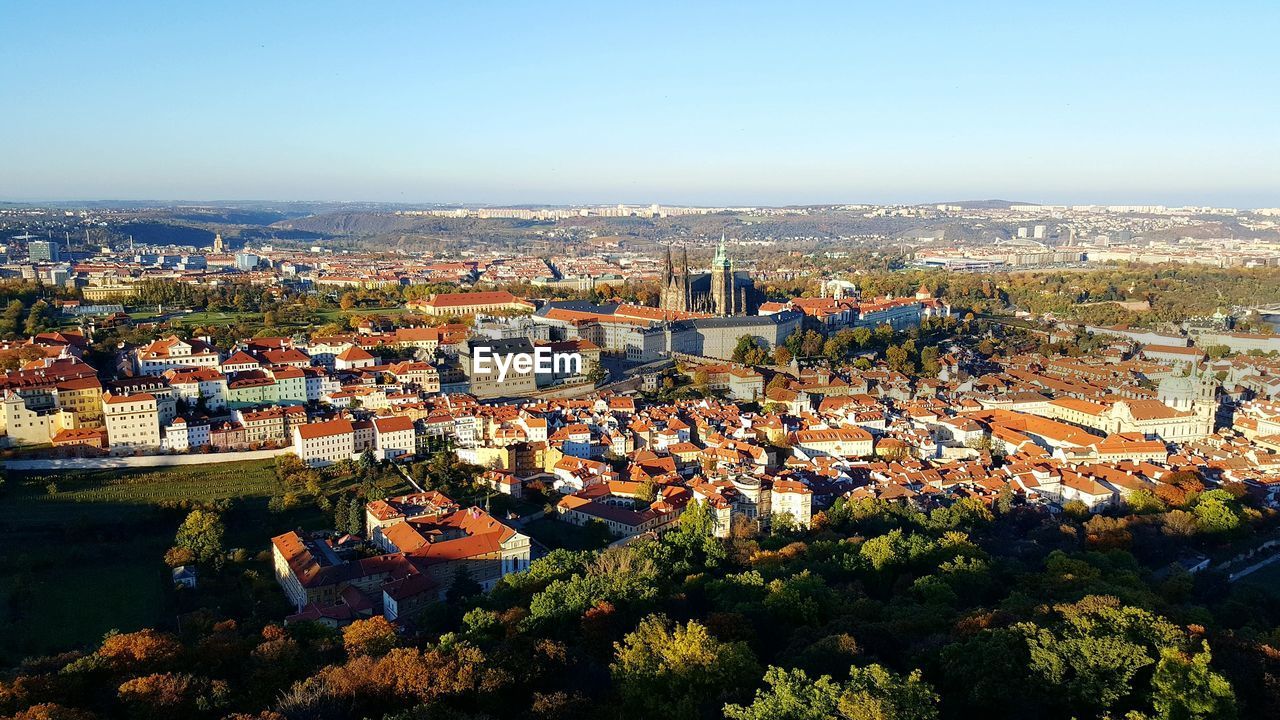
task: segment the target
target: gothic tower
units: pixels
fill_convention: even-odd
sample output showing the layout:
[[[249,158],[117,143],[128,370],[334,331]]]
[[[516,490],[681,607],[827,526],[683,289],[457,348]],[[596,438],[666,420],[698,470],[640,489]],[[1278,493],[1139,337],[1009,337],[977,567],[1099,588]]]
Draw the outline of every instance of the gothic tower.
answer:
[[[673,266],[671,249],[668,245],[664,262],[664,269],[662,285],[660,292],[659,305],[662,309],[671,311],[684,312],[689,310],[689,297],[690,293],[687,257],[687,248],[684,252],[684,266],[678,270]]]
[[[715,313],[723,316],[734,314],[734,279],[733,268],[727,257],[725,249],[725,238],[723,233],[711,266],[711,307]]]

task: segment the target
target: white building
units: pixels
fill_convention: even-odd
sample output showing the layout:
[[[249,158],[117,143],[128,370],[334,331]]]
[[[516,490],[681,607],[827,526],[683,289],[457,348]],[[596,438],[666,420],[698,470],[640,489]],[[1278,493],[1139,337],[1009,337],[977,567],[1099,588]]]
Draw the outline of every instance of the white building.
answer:
[[[179,452],[185,452],[208,445],[210,440],[210,427],[207,421],[189,421],[178,416],[165,428],[164,447],[169,450]]]
[[[374,432],[375,454],[381,459],[393,458],[402,455],[412,455],[415,451],[415,432],[413,420],[406,416],[377,417],[373,422]]]
[[[295,427],[293,431],[293,441],[294,453],[310,466],[325,466],[351,458],[355,451],[355,431],[351,420],[337,419],[332,421],[306,424]]]
[[[152,395],[147,393],[119,396],[106,393],[103,397],[104,418],[108,436],[108,443],[112,453],[128,453],[138,451],[155,451],[161,447],[160,424],[156,398]]]
[[[220,362],[220,355],[216,349],[198,340],[184,341],[175,336],[155,340],[155,341],[135,351],[135,364],[139,375],[161,376],[168,370],[178,368],[216,368]]]

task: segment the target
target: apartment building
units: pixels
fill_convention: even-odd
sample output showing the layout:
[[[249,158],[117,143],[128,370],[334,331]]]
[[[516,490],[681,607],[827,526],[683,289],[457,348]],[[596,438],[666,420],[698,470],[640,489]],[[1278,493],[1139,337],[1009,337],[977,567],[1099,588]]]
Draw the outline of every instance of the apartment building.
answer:
[[[160,420],[156,396],[148,393],[117,395],[106,393],[103,397],[103,407],[109,447],[112,453],[117,454],[157,450],[161,447]]]
[[[293,443],[294,453],[311,467],[330,465],[352,457],[356,450],[356,434],[352,421],[345,419],[336,419],[329,421],[299,425],[293,429]]]

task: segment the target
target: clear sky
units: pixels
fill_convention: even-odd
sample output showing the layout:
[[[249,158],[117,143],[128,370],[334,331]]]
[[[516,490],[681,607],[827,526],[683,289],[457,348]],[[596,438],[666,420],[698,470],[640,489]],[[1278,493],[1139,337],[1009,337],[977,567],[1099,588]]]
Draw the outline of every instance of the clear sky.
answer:
[[[1280,2],[782,2],[339,2],[10,2],[0,14],[0,199],[164,199],[374,200],[411,202],[760,204],[939,201],[998,197],[1026,201],[1280,206]]]

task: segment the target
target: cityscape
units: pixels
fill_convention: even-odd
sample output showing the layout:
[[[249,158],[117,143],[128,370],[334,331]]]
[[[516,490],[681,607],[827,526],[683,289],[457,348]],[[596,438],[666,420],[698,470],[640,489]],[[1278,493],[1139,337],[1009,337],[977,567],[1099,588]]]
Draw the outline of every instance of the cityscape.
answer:
[[[233,2],[224,13],[143,7],[128,22],[95,9],[20,8],[0,139],[0,389],[0,720],[376,720],[495,719],[945,720],[975,718],[1195,720],[1280,717],[1280,163],[1272,97],[1239,117],[1194,107],[1181,93],[1208,77],[1264,88],[1274,63],[1274,9],[1115,9],[1115,24],[1031,7],[850,8],[822,3],[801,9],[665,7],[652,11],[576,7],[254,7]],[[1071,58],[1029,57],[992,88],[961,77],[993,67],[976,42],[1045,32],[1074,32]],[[1175,49],[1198,22],[1211,48]],[[127,47],[108,54],[96,22]]]

